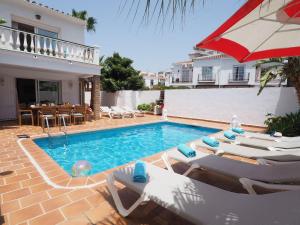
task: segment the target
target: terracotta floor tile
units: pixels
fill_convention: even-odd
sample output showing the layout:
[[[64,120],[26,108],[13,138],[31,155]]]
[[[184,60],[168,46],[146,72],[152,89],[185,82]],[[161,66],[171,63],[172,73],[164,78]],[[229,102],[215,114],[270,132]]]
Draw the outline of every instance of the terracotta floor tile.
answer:
[[[85,213],[85,214],[93,224],[95,224],[100,221],[103,220],[105,220],[105,218],[111,217],[112,214],[116,213],[113,207],[107,202],[102,202],[99,206],[93,209],[92,209]]]
[[[53,188],[53,187],[45,183],[41,183],[43,184],[40,184],[33,186],[30,187],[32,193],[36,193],[41,191],[45,191]]]
[[[78,190],[73,191],[69,193],[68,194],[69,198],[73,201],[76,201],[89,196],[95,193],[93,190],[89,189],[80,189]]]
[[[75,202],[69,205],[62,208],[62,212],[63,212],[65,216],[69,218],[81,215],[83,212],[89,210],[91,207],[86,200],[83,199]]]
[[[75,218],[74,218],[64,222],[58,224],[61,225],[92,225],[88,219],[84,216],[80,216]]]
[[[21,182],[22,185],[25,189],[25,187],[34,186],[38,184],[43,183],[45,182],[43,178],[41,176],[37,176],[39,177],[29,179]]]
[[[53,190],[48,190],[49,195],[53,198],[54,198],[63,194],[71,192],[71,190],[65,189],[51,189]]]
[[[90,177],[91,180],[95,182],[95,183],[106,179],[106,174],[102,173],[98,173],[100,174],[96,174]]]
[[[18,175],[6,178],[5,181],[6,179],[6,184],[10,184],[13,183],[18,182],[29,179],[30,178],[28,174],[20,174],[22,175]]]
[[[44,191],[45,192],[40,192],[33,194],[30,195],[22,198],[20,199],[19,200],[21,204],[22,207],[27,207],[31,205],[36,204],[36,203],[44,201],[49,199],[48,194]]]
[[[19,189],[20,189],[21,186],[20,183],[16,182],[17,183],[14,183],[6,185],[1,185],[0,188],[0,192],[1,194],[12,191]]]
[[[51,212],[35,218],[29,222],[29,225],[54,225],[59,223],[65,220],[62,214],[57,210]]]
[[[14,201],[7,202],[2,204],[1,207],[1,214],[6,214],[10,212],[15,211],[21,208],[20,207],[18,200],[14,200]]]
[[[45,211],[47,212],[57,208],[61,207],[70,203],[71,203],[70,199],[65,195],[60,195],[62,196],[59,196],[55,198],[42,202],[41,204]]]
[[[85,176],[84,178],[82,177],[78,178],[72,178],[70,182],[68,184],[69,187],[77,186],[81,186],[86,184],[87,180],[87,179]]]
[[[19,189],[14,191],[3,194],[3,200],[4,202],[13,200],[21,198],[32,193],[30,191],[28,188],[22,188],[24,189]]]
[[[11,225],[17,224],[35,217],[39,215],[43,214],[42,210],[39,205],[35,205],[22,209],[18,210],[10,214],[9,215],[9,220]]]
[[[89,195],[86,199],[92,206],[97,207],[104,201],[105,201],[105,199],[102,194],[98,193],[94,194],[90,196]]]

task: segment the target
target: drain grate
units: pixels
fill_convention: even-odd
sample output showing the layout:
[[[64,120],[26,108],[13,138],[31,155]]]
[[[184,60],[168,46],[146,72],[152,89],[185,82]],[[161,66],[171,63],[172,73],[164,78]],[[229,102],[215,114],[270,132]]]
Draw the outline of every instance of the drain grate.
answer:
[[[30,138],[30,136],[26,134],[20,134],[22,135],[17,135],[18,138]]]

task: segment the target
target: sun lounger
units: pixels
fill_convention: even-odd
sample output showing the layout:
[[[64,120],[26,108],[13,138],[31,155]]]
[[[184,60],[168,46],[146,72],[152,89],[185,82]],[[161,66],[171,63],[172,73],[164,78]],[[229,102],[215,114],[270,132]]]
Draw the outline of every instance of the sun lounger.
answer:
[[[227,138],[224,136],[224,132],[222,132],[216,136],[216,138],[222,141],[246,146],[259,148],[273,151],[277,151],[296,150],[300,150],[300,141],[286,142],[276,142],[268,140],[257,139],[253,138],[249,138],[241,136],[236,136],[236,140],[231,140]]]
[[[243,157],[248,158],[258,159],[261,158],[267,159],[275,161],[280,161],[284,162],[291,161],[300,161],[300,151],[295,150],[279,151],[268,151],[255,148],[252,148],[244,146],[220,142],[219,146],[215,148],[210,146],[206,144],[201,141],[197,141],[196,140],[195,145],[201,147],[206,148],[215,152],[219,155],[223,154],[221,153],[226,153]]]
[[[150,164],[146,164],[147,173],[149,177],[147,183],[136,183],[132,181],[133,167],[127,167],[114,172],[108,176],[107,181],[108,187],[112,195],[118,210],[122,216],[127,216],[143,202],[150,200],[195,224],[212,224],[216,225],[233,224],[249,225],[274,224],[281,224],[298,225],[300,220],[300,191],[292,191],[280,192],[262,195],[250,195],[230,192],[192,179],[178,174],[171,173],[165,170]],[[128,209],[124,208],[114,183],[116,180],[140,195],[139,199]]]
[[[116,112],[122,114],[123,117],[134,117],[134,114],[131,112],[126,111],[123,109],[117,106],[112,106],[111,109]]]
[[[245,131],[245,133],[243,134],[239,134],[235,133],[236,135],[243,136],[248,138],[252,138],[266,140],[270,141],[283,142],[292,142],[296,141],[300,142],[300,136],[294,137],[288,137],[284,136],[280,137],[276,137],[269,134],[264,133],[252,132]]]
[[[102,106],[100,107],[101,115],[102,117],[102,114],[106,114],[111,118],[122,118],[122,114],[118,112],[112,110],[108,107],[106,106]]]
[[[128,112],[132,113],[135,117],[143,117],[144,116],[144,112],[139,110],[135,110],[130,108],[126,106],[124,106],[121,108]]]
[[[241,178],[245,178],[252,179],[247,181],[248,183],[252,180],[259,181],[263,182],[259,185],[264,187],[265,183],[273,184],[273,189],[285,188],[283,190],[288,190],[298,188],[300,191],[300,172],[299,174],[300,166],[300,162],[291,162],[287,164],[275,165],[259,165],[247,163],[211,154],[201,152],[196,150],[196,157],[191,158],[187,158],[176,149],[173,149],[166,152],[161,156],[168,170],[174,172],[172,167],[169,161],[169,158],[185,163],[191,167],[182,175],[187,175],[195,168],[199,169],[203,169],[211,171],[222,174],[226,176],[234,178],[244,182]],[[245,189],[250,193],[256,193],[251,185],[251,189]],[[277,184],[285,184],[284,187]],[[249,188],[249,185],[246,186],[245,188]],[[270,189],[270,186],[267,187]]]

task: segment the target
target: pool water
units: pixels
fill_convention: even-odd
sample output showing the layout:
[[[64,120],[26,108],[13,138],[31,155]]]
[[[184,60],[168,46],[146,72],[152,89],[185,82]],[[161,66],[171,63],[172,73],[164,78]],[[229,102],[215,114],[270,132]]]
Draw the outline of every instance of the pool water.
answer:
[[[143,125],[132,126],[105,130],[72,134],[66,136],[58,136],[50,138],[43,138],[35,139],[34,142],[50,156],[67,172],[72,176],[72,167],[78,160],[86,160],[91,164],[92,168],[89,175],[101,172],[127,163],[141,158],[149,156],[176,146],[182,143],[186,143],[200,138],[203,136],[221,131],[217,129],[182,124],[170,122],[159,122]]]

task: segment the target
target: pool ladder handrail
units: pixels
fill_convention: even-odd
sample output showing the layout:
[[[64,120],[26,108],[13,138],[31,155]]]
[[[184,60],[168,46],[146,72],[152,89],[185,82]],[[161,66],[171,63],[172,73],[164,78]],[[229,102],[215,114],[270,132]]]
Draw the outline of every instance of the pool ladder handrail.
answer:
[[[49,117],[45,116],[44,117],[46,124],[47,129],[47,133],[49,140],[49,146],[52,146],[52,137],[50,133],[50,128],[48,118]]]
[[[67,134],[67,129],[64,115],[61,115],[61,118],[58,119],[62,119],[64,130],[62,132],[64,133],[65,137],[65,145],[64,143],[65,147],[68,143]],[[61,130],[61,127],[60,128]]]

